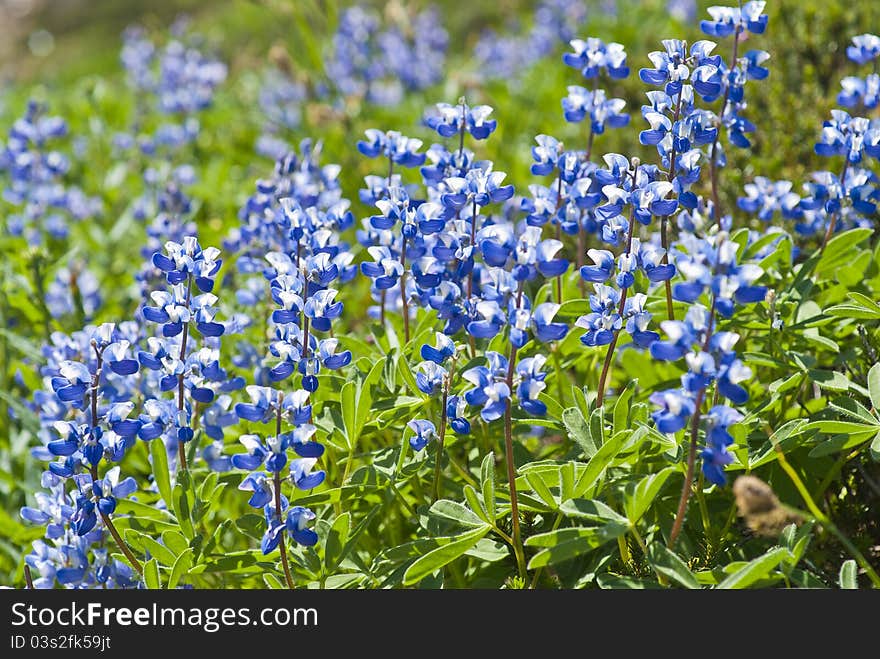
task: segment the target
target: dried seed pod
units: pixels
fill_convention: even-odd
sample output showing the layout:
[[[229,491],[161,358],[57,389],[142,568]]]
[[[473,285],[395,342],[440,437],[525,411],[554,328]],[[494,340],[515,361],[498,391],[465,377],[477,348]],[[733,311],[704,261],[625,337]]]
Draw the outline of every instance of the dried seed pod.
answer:
[[[748,527],[757,535],[766,536],[777,536],[788,525],[792,523],[800,524],[803,520],[801,516],[784,506],[767,483],[756,477],[748,475],[737,477],[733,487],[733,491],[739,515],[744,518]]]

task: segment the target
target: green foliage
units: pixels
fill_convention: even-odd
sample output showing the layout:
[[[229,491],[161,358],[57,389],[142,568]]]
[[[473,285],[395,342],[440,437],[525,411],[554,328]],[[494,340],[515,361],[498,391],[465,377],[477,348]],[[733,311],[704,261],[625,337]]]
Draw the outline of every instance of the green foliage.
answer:
[[[698,478],[679,542],[666,547],[684,477],[685,433],[664,436],[651,425],[649,393],[676,383],[679,372],[634,350],[623,350],[613,365],[610,396],[600,408],[594,401],[600,356],[570,336],[555,346],[543,420],[514,418],[515,471],[528,580],[517,578],[510,500],[500,427],[475,420],[471,436],[446,436],[440,501],[430,496],[437,443],[415,456],[408,448],[406,421],[439,412],[439,402],[418,391],[411,366],[434,327],[421,313],[407,346],[396,318],[382,329],[366,320],[367,283],[360,277],[345,289],[345,325],[338,338],[355,356],[345,378],[322,372],[320,389],[331,392],[315,410],[315,424],[327,442],[326,484],[309,493],[296,492],[291,502],[319,510],[317,547],[290,549],[294,582],[310,588],[463,587],[641,588],[854,587],[868,584],[864,567],[829,529],[805,519],[773,538],[754,535],[739,521],[731,489],[712,487]],[[770,484],[783,504],[798,509],[809,507],[777,458],[782,451],[817,505],[876,567],[880,542],[877,503],[880,494],[880,248],[874,230],[861,228],[836,235],[821,255],[808,243],[793,260],[793,240],[786,238],[760,260],[773,298],[740,313],[725,329],[740,333],[743,359],[754,373],[746,417],[732,429],[736,442],[730,476],[751,472]],[[21,521],[17,512],[39,488],[40,470],[30,454],[39,420],[22,402],[39,383],[40,346],[54,330],[72,331],[80,318],[52,318],[40,301],[53,266],[87,258],[106,295],[99,322],[130,318],[140,300],[130,266],[139,260],[144,228],[131,215],[143,162],[114,162],[110,142],[114,130],[126,124],[136,101],[123,85],[115,48],[95,51],[94,34],[102,26],[123,27],[99,11],[98,26],[60,37],[56,59],[38,65],[24,56],[19,83],[4,93],[0,123],[6,127],[31,95],[48,100],[89,143],[87,154],[72,163],[71,181],[106,201],[101,220],[74,225],[70,240],[30,250],[21,239],[3,237],[0,279],[0,584],[20,584],[22,556],[42,533]],[[175,482],[161,444],[138,445],[128,467],[140,482],[154,482],[155,490],[118,504],[117,527],[142,564],[147,588],[286,588],[279,562],[258,549],[265,524],[236,489],[242,474],[210,474],[200,465]],[[265,2],[182,3],[194,9],[194,25],[231,61],[231,78],[203,119],[203,132],[186,156],[199,166],[197,221],[203,244],[220,243],[254,181],[272,168],[252,152],[260,127],[256,74],[276,40],[294,52],[306,75],[318,69],[334,19],[331,3]],[[478,149],[526,187],[532,136],[548,131],[573,146],[585,139],[582,126],[564,124],[558,105],[566,85],[580,82],[555,54],[513,80],[475,84],[465,63],[480,27],[530,3],[445,3],[454,54],[449,82],[388,109],[357,105],[341,118],[318,100],[307,103],[304,127],[290,139],[320,135],[328,160],[342,164],[344,193],[352,199],[371,166],[353,147],[365,127],[400,128],[429,142],[433,138],[417,123],[426,105],[460,96],[495,106],[499,132]],[[851,37],[879,24],[877,3],[783,0],[770,4],[770,36],[748,46],[771,51],[771,79],[746,112],[759,126],[751,153],[731,152],[721,194],[725,208],[732,208],[743,184],[757,175],[802,181],[818,162],[811,149],[843,76],[852,72],[843,52]],[[697,28],[678,24],[657,1],[631,4],[623,21],[592,15],[586,33],[626,44],[633,69],[642,65],[661,34],[700,39]],[[654,159],[630,134],[603,136],[601,149]],[[615,90],[635,113],[643,101],[644,86],[633,75]],[[558,314],[570,321],[585,311],[585,300],[569,298]],[[757,254],[763,245],[734,232],[741,251]],[[171,2],[149,10],[154,24],[167,19]],[[665,302],[659,291],[647,300],[650,311],[662,314]],[[576,275],[565,283],[567,296],[578,296]],[[369,210],[355,202],[356,217],[366,217]]]

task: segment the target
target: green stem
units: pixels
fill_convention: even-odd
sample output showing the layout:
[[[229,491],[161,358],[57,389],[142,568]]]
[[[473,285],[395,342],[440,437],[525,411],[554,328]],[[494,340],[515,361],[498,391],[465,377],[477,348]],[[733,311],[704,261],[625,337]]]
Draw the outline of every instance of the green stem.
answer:
[[[442,462],[444,445],[448,419],[447,416],[447,404],[449,391],[452,379],[454,377],[456,361],[456,356],[453,354],[449,373],[444,379],[443,390],[441,402],[441,421],[438,439],[438,445],[435,460],[435,466],[432,492],[433,494],[433,501],[437,501],[440,497],[441,489],[441,482]]]
[[[861,552],[849,539],[818,507],[800,477],[788,461],[780,447],[776,444],[775,448],[778,455],[777,460],[800,494],[810,513],[818,522],[836,536],[866,573],[876,589],[880,587],[880,577]]]
[[[520,575],[525,583],[527,576],[527,569],[521,535],[517,490],[516,485],[516,471],[514,460],[512,433],[512,408],[513,382],[517,353],[517,347],[511,344],[508,360],[508,368],[506,376],[506,382],[509,393],[505,409],[504,422],[505,453],[511,508],[512,533],[513,547]],[[516,308],[519,309],[522,300],[523,282],[519,281],[516,299]]]
[[[540,566],[536,571],[533,576],[532,580],[529,587],[531,589],[536,589],[545,566]],[[551,528],[551,532],[557,530],[563,518],[562,513],[558,513]]]
[[[858,449],[848,454],[842,452],[838,458],[829,470],[818,487],[816,489],[813,495],[813,499],[821,499],[825,492],[832,482],[839,474],[845,463],[859,455],[860,451]]]
[[[281,560],[287,586],[291,590],[295,589],[294,582],[290,570],[286,549],[286,543],[283,528],[281,532],[282,536],[279,545]],[[280,471],[275,471],[273,476],[274,484],[275,516],[277,522],[282,523],[281,510],[281,482]],[[276,402],[276,422],[275,426],[276,434],[276,440],[280,441],[282,425],[282,411],[283,393],[278,390]]]

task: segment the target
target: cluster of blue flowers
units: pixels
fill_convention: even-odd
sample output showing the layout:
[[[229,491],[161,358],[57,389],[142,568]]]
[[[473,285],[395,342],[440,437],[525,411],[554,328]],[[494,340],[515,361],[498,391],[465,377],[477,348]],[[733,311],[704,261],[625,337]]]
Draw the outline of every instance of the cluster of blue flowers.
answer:
[[[861,106],[868,110],[875,108],[880,104],[880,76],[877,71],[877,62],[880,57],[880,36],[869,34],[863,34],[854,37],[852,43],[847,49],[848,58],[861,66],[872,63],[875,69],[864,77],[856,76],[845,77],[841,82],[842,89],[837,98],[838,103],[842,106],[851,108]]]
[[[12,124],[5,143],[0,142],[0,174],[4,176],[2,199],[15,209],[6,215],[4,222],[5,231],[11,236],[24,236],[31,245],[38,245],[51,238],[61,240],[69,236],[71,219],[76,222],[98,216],[102,209],[101,201],[85,194],[81,189],[66,182],[66,178],[71,166],[70,158],[61,151],[53,148],[53,144],[68,135],[67,123],[61,117],[48,115],[46,106],[31,100],[24,115]]]
[[[140,26],[129,27],[124,33],[120,58],[127,75],[128,84],[136,95],[135,113],[129,130],[115,134],[114,144],[118,156],[142,163],[143,195],[133,200],[131,212],[135,218],[146,223],[147,239],[142,250],[145,266],[136,277],[145,296],[154,287],[163,273],[151,264],[151,256],[169,240],[180,244],[185,237],[195,235],[196,227],[191,218],[194,204],[186,190],[197,181],[196,171],[186,160],[186,148],[196,140],[200,131],[198,114],[211,106],[217,89],[226,80],[227,66],[186,42],[198,39],[186,36],[186,22],[180,19],[172,28],[172,38],[160,49]]]
[[[443,74],[448,40],[447,32],[443,29],[436,8],[429,8],[411,16],[404,12],[388,12],[388,26],[384,25],[379,15],[370,9],[354,5],[341,13],[337,30],[333,37],[331,50],[324,63],[329,87],[342,98],[351,97],[362,98],[377,105],[394,105],[400,101],[405,91],[423,90],[439,82]]]
[[[745,187],[746,195],[738,200],[739,207],[766,222],[778,214],[794,223],[794,231],[804,236],[823,236],[823,246],[838,231],[859,227],[874,227],[873,216],[880,201],[880,181],[869,165],[870,159],[880,160],[880,119],[854,115],[842,109],[833,109],[829,120],[824,122],[814,152],[824,158],[841,158],[841,165],[838,171],[822,170],[813,172],[808,182],[804,183],[802,194],[795,193],[792,181],[771,181],[759,176]],[[842,81],[843,91],[838,95],[837,102],[848,109],[869,111],[877,106],[880,80],[875,72],[865,78],[847,77]],[[848,58],[860,65],[880,61],[880,37],[870,34],[855,36],[847,51]]]
[[[354,219],[338,184],[339,166],[320,164],[321,145],[304,139],[299,154],[289,151],[277,161],[272,178],[258,181],[257,190],[240,211],[241,226],[225,241],[226,248],[238,252],[238,272],[242,277],[235,297],[241,306],[265,310],[268,354],[241,342],[234,363],[243,368],[252,368],[255,385],[246,387],[252,402],[236,404],[234,412],[244,422],[275,422],[275,434],[264,438],[250,434],[239,437],[248,453],[232,455],[231,465],[251,472],[241,484],[241,489],[252,492],[249,504],[265,511],[267,529],[261,545],[265,554],[277,549],[286,529],[290,538],[300,545],[313,545],[318,537],[305,524],[316,517],[312,511],[290,504],[281,491],[281,471],[288,467],[288,480],[298,489],[309,490],[321,484],[325,476],[324,471],[311,471],[323,453],[323,446],[313,439],[311,394],[318,390],[321,369],[338,370],[351,363],[351,351],[340,349],[340,341],[332,336],[332,321],[342,315],[343,303],[336,300],[338,289],[333,287],[349,282],[357,273],[348,245],[339,241],[339,235],[353,225]],[[299,373],[299,389],[285,394],[277,384]],[[288,464],[287,451],[291,448],[300,456]],[[282,432],[283,420],[295,426],[291,432]],[[331,333],[330,337],[318,339],[318,334]]]
[[[258,95],[258,104],[264,119],[263,131],[256,142],[256,152],[275,161],[294,149],[287,137],[300,126],[302,119],[302,106],[307,98],[307,90],[304,84],[294,79],[289,72],[279,67],[272,67],[264,73]]]
[[[122,478],[119,463],[135,442],[141,427],[139,419],[134,415],[139,365],[132,348],[138,329],[135,323],[129,322],[117,326],[113,324],[91,325],[70,336],[54,333],[50,344],[43,348],[45,364],[41,369],[45,388],[35,392],[33,402],[41,423],[40,446],[32,450],[33,457],[48,463],[40,481],[44,490],[35,496],[35,506],[22,507],[21,518],[46,528],[44,539],[36,541],[26,560],[34,575],[34,587],[51,588],[57,583],[70,587],[130,587],[138,584],[137,576],[128,564],[109,557],[107,546],[110,520],[119,499],[129,498],[137,489],[133,477]]]
[[[587,17],[587,7],[583,2],[575,0],[543,0],[537,4],[533,13],[530,28],[526,31],[515,24],[507,34],[490,29],[485,30],[474,48],[474,55],[481,75],[487,79],[499,79],[514,80],[534,63],[554,52],[561,43],[566,43],[572,39]]]
[[[356,149],[378,165],[359,191],[359,201],[374,210],[356,222],[335,164],[322,164],[322,144],[306,139],[292,150],[288,132],[298,127],[307,89],[279,70],[267,77],[258,100],[268,122],[257,149],[276,160],[271,175],[257,181],[222,249],[236,262],[222,274],[221,250],[199,244],[186,191],[197,174],[180,156],[199,131],[196,114],[211,103],[226,67],[176,38],[160,51],[141,29],[127,31],[121,59],[142,105],[172,120],[155,127],[141,114],[116,145],[146,158],[146,195],[132,204],[135,216],[149,222],[143,253],[148,262],[137,276],[145,299],[132,320],[53,335],[43,349],[42,384],[30,403],[41,424],[33,456],[48,463],[35,504],[21,509],[22,518],[47,529],[26,559],[40,587],[138,587],[140,565],[111,558],[119,500],[138,495],[137,485],[119,464],[137,441],[161,442],[179,484],[196,462],[215,472],[243,471],[240,488],[266,517],[261,552],[278,551],[289,583],[288,547],[316,545],[315,512],[297,504],[297,496],[325,483],[321,393],[353,359],[346,338],[333,335],[344,308],[341,290],[361,274],[370,284],[370,315],[387,334],[402,334],[400,358],[413,358],[416,388],[429,400],[440,397],[439,418],[416,418],[407,422],[409,445],[416,453],[437,442],[437,475],[447,428],[459,435],[503,419],[509,462],[514,408],[532,418],[548,413],[546,390],[561,374],[546,371],[547,361],[574,329],[585,350],[600,349],[605,356],[595,403],[601,408],[618,346],[680,367],[680,386],[651,393],[654,424],[662,434],[689,430],[692,448],[703,431],[702,472],[709,483],[724,485],[740,407],[748,401],[751,372],[735,351],[740,336],[731,329],[741,308],[768,299],[763,272],[730,237],[734,218],[720,206],[718,176],[726,161],[722,140],[744,149],[756,127],[746,118],[745,84],[767,78],[766,51],[739,51],[746,34],[761,35],[768,25],[762,1],[712,8],[700,27],[708,37],[731,42],[729,61],[714,41],[664,40],[637,75],[648,87],[639,142],[658,151],[652,164],[616,152],[593,158],[596,137],[629,124],[624,102],[602,87],[631,73],[625,47],[574,33],[585,17],[582,2],[547,0],[538,7],[530,35],[508,41],[486,36],[477,49],[488,75],[501,75],[553,50],[563,40],[572,46],[562,59],[586,81],[569,87],[561,103],[566,122],[588,124],[575,150],[546,133],[535,137],[528,195],[518,195],[503,171],[474,153],[499,127],[491,106],[439,103],[426,112],[422,123],[440,138],[429,146],[396,130],[368,129]],[[817,171],[800,195],[791,182],[755,177],[736,204],[765,223],[780,216],[808,235],[869,223],[880,199],[880,183],[865,161],[880,158],[880,122],[837,109],[823,127],[816,154],[841,160],[839,173]],[[412,17],[392,16],[388,29],[372,12],[357,7],[343,11],[326,72],[336,93],[376,103],[396,103],[406,89],[426,89],[442,76],[447,39],[432,9]],[[97,211],[97,203],[62,183],[69,161],[46,144],[66,134],[64,123],[33,103],[0,152],[0,167],[9,180],[4,199],[24,209],[8,218],[10,233],[65,237],[64,215],[79,219]],[[87,322],[102,307],[100,285],[89,272],[74,264],[56,271],[45,304],[56,317],[78,312]],[[840,104],[868,110],[878,105],[878,74],[844,79]],[[880,60],[880,37],[856,36],[847,55],[860,65]],[[576,284],[590,311],[561,311]],[[649,302],[662,286],[668,299],[663,321]],[[409,331],[413,321],[436,330],[429,342]],[[155,482],[149,499],[167,507]],[[517,504],[511,461],[511,502]],[[343,239],[354,228],[356,246]],[[465,352],[469,365],[456,371]]]

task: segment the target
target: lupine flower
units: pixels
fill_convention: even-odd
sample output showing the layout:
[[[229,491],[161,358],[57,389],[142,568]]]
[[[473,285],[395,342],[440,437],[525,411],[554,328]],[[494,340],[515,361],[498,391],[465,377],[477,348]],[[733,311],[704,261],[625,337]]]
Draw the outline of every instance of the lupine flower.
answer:
[[[751,0],[738,7],[730,7],[714,6],[707,8],[712,20],[702,20],[700,26],[703,32],[711,36],[723,38],[729,36],[735,32],[750,32],[754,34],[761,34],[765,31],[768,19],[767,15],[762,13],[766,4],[763,0]]]
[[[563,61],[569,66],[579,69],[584,77],[588,79],[597,77],[603,69],[612,78],[626,78],[629,74],[629,69],[626,64],[626,53],[623,45],[614,42],[606,44],[596,38],[591,37],[584,40],[576,39],[571,41],[570,44],[574,52],[563,54]]]
[[[375,129],[367,129],[366,134],[367,140],[358,142],[357,146],[359,151],[366,156],[372,158],[381,156],[396,164],[406,167],[415,167],[423,164],[426,157],[424,153],[416,153],[422,145],[422,140],[407,137],[396,131],[383,132]]]
[[[606,127],[617,128],[625,126],[629,123],[629,115],[622,112],[626,104],[625,100],[618,98],[607,98],[603,89],[589,90],[580,86],[573,85],[568,87],[568,96],[562,99],[562,105],[566,122],[580,122],[589,115],[592,131],[597,134],[603,134]]]
[[[788,181],[772,181],[764,177],[755,177],[754,182],[743,186],[747,196],[738,198],[737,205],[743,210],[749,213],[756,214],[758,218],[765,222],[769,222],[778,212],[786,219],[794,219],[802,213],[798,207],[801,197],[792,192],[792,183]]]
[[[393,14],[397,23],[384,27],[376,13],[356,5],[341,12],[338,26],[333,36],[332,47],[325,60],[326,83],[344,96],[364,96],[369,102],[384,105],[394,105],[400,101],[404,89],[413,90],[425,89],[440,80],[444,69],[448,35],[441,26],[435,9],[429,8],[411,17],[405,12]]]
[[[485,421],[490,422],[499,418],[504,414],[508,399],[511,393],[506,383],[497,381],[491,371],[485,367],[479,366],[466,370],[461,374],[464,379],[475,386],[464,394],[464,398],[470,406],[482,406],[481,416]]]
[[[860,65],[866,64],[880,56],[880,37],[868,33],[853,37],[852,41],[852,45],[848,46],[846,51],[848,58]]]
[[[452,137],[464,130],[477,140],[485,139],[497,128],[497,122],[489,117],[493,111],[491,107],[484,105],[470,107],[463,102],[458,105],[451,105],[447,103],[438,103],[435,107],[435,113],[428,115],[425,119],[425,124],[443,137]]]
[[[845,77],[841,81],[842,90],[837,97],[837,102],[841,105],[847,107],[854,107],[860,104],[866,109],[872,109],[880,105],[880,75],[873,73],[863,78],[852,76]]]
[[[700,455],[703,462],[702,470],[707,480],[716,485],[722,486],[727,483],[723,468],[733,462],[733,457],[726,449],[733,444],[733,439],[728,430],[729,426],[741,421],[743,416],[732,408],[718,404],[712,408],[706,418],[707,424],[707,443]]]
[[[308,523],[316,518],[315,514],[310,509],[299,506],[294,506],[288,511],[286,520],[285,527],[291,539],[298,544],[305,546],[311,546],[315,545],[318,539],[317,533],[307,527]]]
[[[832,119],[824,122],[820,141],[815,146],[815,151],[818,155],[828,157],[838,155],[845,155],[850,163],[855,164],[861,162],[865,148],[865,138],[867,131],[873,127],[867,118],[859,117],[852,117],[844,111],[835,109],[831,111]]]
[[[5,144],[0,143],[0,172],[6,171],[7,179],[2,198],[16,209],[8,214],[4,224],[11,235],[24,235],[30,244],[40,244],[46,235],[59,239],[67,238],[69,231],[68,220],[78,221],[101,214],[100,200],[90,198],[77,188],[65,185],[64,179],[70,167],[69,158],[60,152],[50,148],[49,144],[67,134],[67,123],[59,117],[46,116],[46,107],[31,100],[23,117],[13,123]]]
[[[485,30],[474,49],[474,54],[479,64],[479,72],[487,78],[516,80],[528,67],[557,50],[560,45],[568,43],[574,37],[576,29],[584,23],[587,15],[586,5],[576,0],[543,0],[536,4],[531,21],[525,21],[532,27],[526,32],[510,34],[500,34],[492,30]]]
[[[408,422],[407,426],[413,431],[414,435],[410,437],[409,442],[414,451],[419,452],[425,448],[429,442],[435,438],[436,434],[436,427],[431,421],[424,419],[416,419]]]

